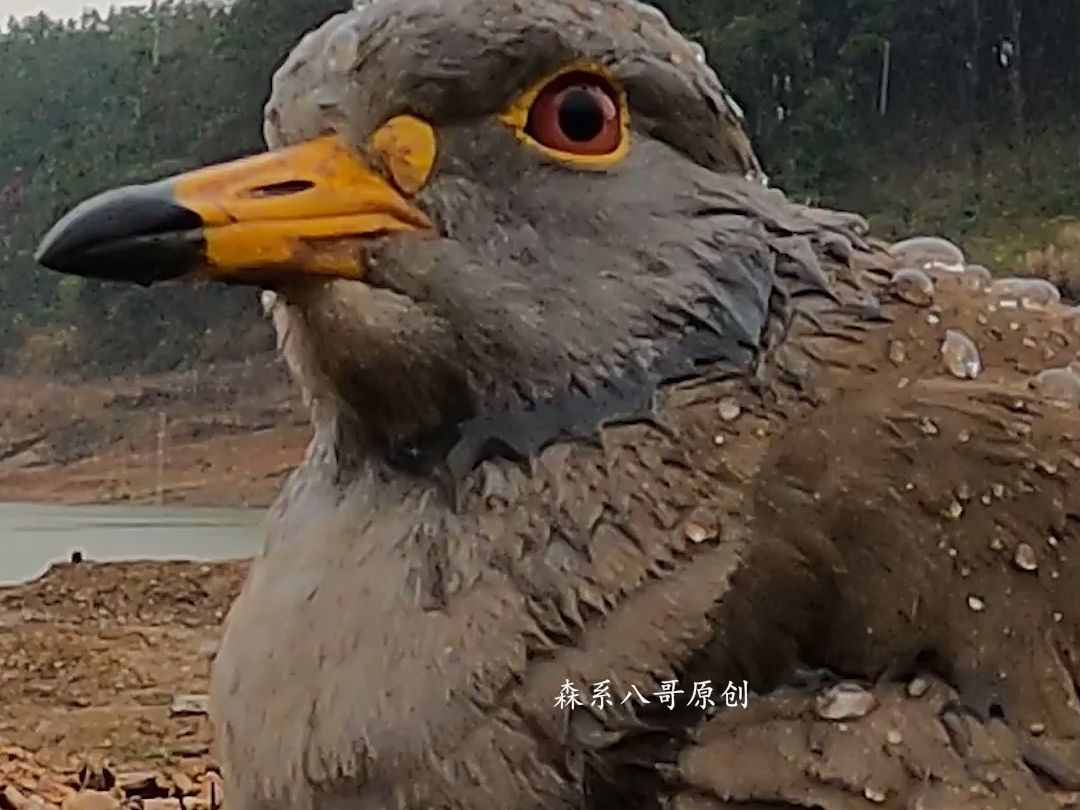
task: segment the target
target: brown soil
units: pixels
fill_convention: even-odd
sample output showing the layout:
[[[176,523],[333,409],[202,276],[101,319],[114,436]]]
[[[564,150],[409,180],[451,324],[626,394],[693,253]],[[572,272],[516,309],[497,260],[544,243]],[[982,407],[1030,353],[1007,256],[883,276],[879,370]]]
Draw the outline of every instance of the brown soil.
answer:
[[[35,799],[76,809],[91,796],[79,788],[109,791],[117,798],[193,797],[184,806],[210,805],[215,769],[209,755],[210,727],[202,705],[221,621],[242,581],[247,564],[240,562],[212,564],[139,562],[119,564],[65,564],[56,566],[37,581],[0,591],[0,808],[29,810]]]
[[[267,505],[272,499],[285,477],[301,457],[309,436],[307,414],[279,362],[260,358],[245,364],[223,365],[194,372],[180,372],[113,381],[66,381],[53,378],[0,377],[0,501],[42,501],[68,503],[155,502],[211,506]]]

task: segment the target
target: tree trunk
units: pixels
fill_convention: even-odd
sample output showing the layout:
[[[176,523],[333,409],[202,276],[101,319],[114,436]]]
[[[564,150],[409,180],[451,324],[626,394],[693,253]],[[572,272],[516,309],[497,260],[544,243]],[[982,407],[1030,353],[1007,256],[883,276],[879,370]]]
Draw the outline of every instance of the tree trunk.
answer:
[[[1032,167],[1027,133],[1025,101],[1022,79],[1022,55],[1021,38],[1022,0],[1008,0],[1007,7],[1009,12],[1011,25],[1011,37],[1013,50],[1007,66],[1010,89],[1015,147],[1021,166],[1025,182],[1030,184],[1032,180]]]
[[[982,5],[981,0],[971,0],[972,29],[966,67],[968,72],[968,111],[970,143],[971,168],[974,186],[977,196],[981,197],[984,163],[983,126],[981,96],[982,91],[981,66],[983,35]]]

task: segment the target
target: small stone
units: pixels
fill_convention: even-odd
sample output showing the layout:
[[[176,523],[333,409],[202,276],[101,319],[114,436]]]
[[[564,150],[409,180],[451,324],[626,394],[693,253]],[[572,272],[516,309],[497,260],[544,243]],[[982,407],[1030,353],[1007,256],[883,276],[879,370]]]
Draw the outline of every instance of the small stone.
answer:
[[[968,443],[971,438],[971,434],[969,430],[964,429],[958,432],[958,441],[963,444]]]
[[[741,408],[737,402],[732,398],[725,398],[719,402],[719,414],[721,419],[726,422],[732,421],[738,418],[741,413]]]
[[[120,806],[119,800],[111,793],[93,790],[84,790],[70,794],[64,799],[60,810],[117,810]]]
[[[889,729],[886,734],[886,741],[891,745],[900,745],[903,741],[902,733],[896,729]]]
[[[941,354],[946,370],[952,375],[961,379],[975,379],[981,373],[982,367],[979,352],[973,341],[962,331],[955,329],[948,329],[941,345]]]
[[[923,418],[919,424],[924,435],[931,436],[938,435],[939,429],[937,425],[930,418]]]
[[[1016,567],[1023,571],[1032,572],[1037,570],[1038,566],[1036,555],[1034,550],[1028,543],[1022,542],[1017,545],[1014,555],[1014,563]]]
[[[878,704],[877,699],[869,692],[854,682],[841,682],[827,689],[819,695],[816,701],[816,708],[818,716],[824,719],[836,721],[841,720],[864,717],[876,708]]]
[[[170,714],[173,716],[187,716],[208,715],[209,696],[202,694],[181,694],[175,696],[170,707]]]
[[[1053,619],[1055,623],[1061,623],[1063,620],[1063,613],[1059,611],[1054,611],[1052,615],[1053,615]]]
[[[904,363],[907,359],[906,347],[901,341],[895,340],[890,342],[888,352],[888,358],[894,365],[898,366]]]
[[[721,434],[716,434],[713,438],[713,444],[716,446],[723,446],[725,442],[725,437]]]
[[[915,677],[907,684],[906,691],[908,696],[912,698],[919,698],[926,694],[929,689],[930,685],[926,679],[919,677]]]
[[[1029,731],[1032,735],[1037,736],[1042,735],[1046,730],[1046,725],[1040,722],[1034,722],[1029,725]]]
[[[927,274],[921,270],[912,268],[905,268],[896,272],[892,278],[892,290],[898,298],[908,303],[922,307],[929,306],[934,300],[935,290],[933,282]]]
[[[1003,542],[1000,537],[994,537],[990,542],[990,549],[997,551],[1003,550],[1004,546]]]
[[[967,603],[970,609],[975,612],[982,612],[985,608],[985,603],[983,599],[976,595],[969,595],[967,598]]]
[[[698,544],[707,540],[711,535],[705,528],[695,523],[688,523],[685,528],[684,532],[686,537],[693,543]]]
[[[931,325],[936,325],[940,323],[940,316],[934,313],[927,314],[927,323]]]
[[[944,511],[943,509],[943,516],[951,520],[958,520],[963,514],[964,509],[961,503],[954,499]]]
[[[30,806],[31,801],[13,785],[7,785],[0,795],[10,810],[24,810]]]
[[[887,797],[886,792],[867,785],[864,789],[864,796],[870,801],[874,803],[880,804],[885,802]]]
[[[1059,541],[1057,537],[1053,535],[1049,535],[1047,539],[1047,543],[1052,547],[1058,547]]]

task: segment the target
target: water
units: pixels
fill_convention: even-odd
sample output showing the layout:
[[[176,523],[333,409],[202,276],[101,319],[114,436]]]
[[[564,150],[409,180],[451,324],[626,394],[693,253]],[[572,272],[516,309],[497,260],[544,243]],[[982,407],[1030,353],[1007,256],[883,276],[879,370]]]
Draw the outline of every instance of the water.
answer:
[[[37,577],[53,563],[69,560],[73,551],[81,551],[85,560],[91,561],[191,559],[209,561],[253,556],[261,546],[262,510],[113,506],[65,506],[10,503],[0,503],[0,584],[9,584]]]

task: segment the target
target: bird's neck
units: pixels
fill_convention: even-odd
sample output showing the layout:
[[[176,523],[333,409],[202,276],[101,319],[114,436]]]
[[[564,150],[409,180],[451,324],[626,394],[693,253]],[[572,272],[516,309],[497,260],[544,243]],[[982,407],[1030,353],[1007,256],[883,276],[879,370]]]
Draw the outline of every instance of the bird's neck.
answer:
[[[341,485],[379,469],[381,475],[416,481],[417,485],[433,484],[453,492],[481,462],[496,459],[528,464],[545,448],[559,441],[595,441],[602,428],[622,423],[658,421],[654,399],[658,389],[677,381],[725,379],[745,374],[757,359],[756,349],[709,328],[691,328],[672,341],[646,366],[628,366],[617,376],[585,383],[575,382],[546,399],[510,407],[480,409],[466,420],[429,427],[411,436],[374,441],[345,402],[330,399],[313,403],[314,439],[308,454],[309,464],[334,471]]]

